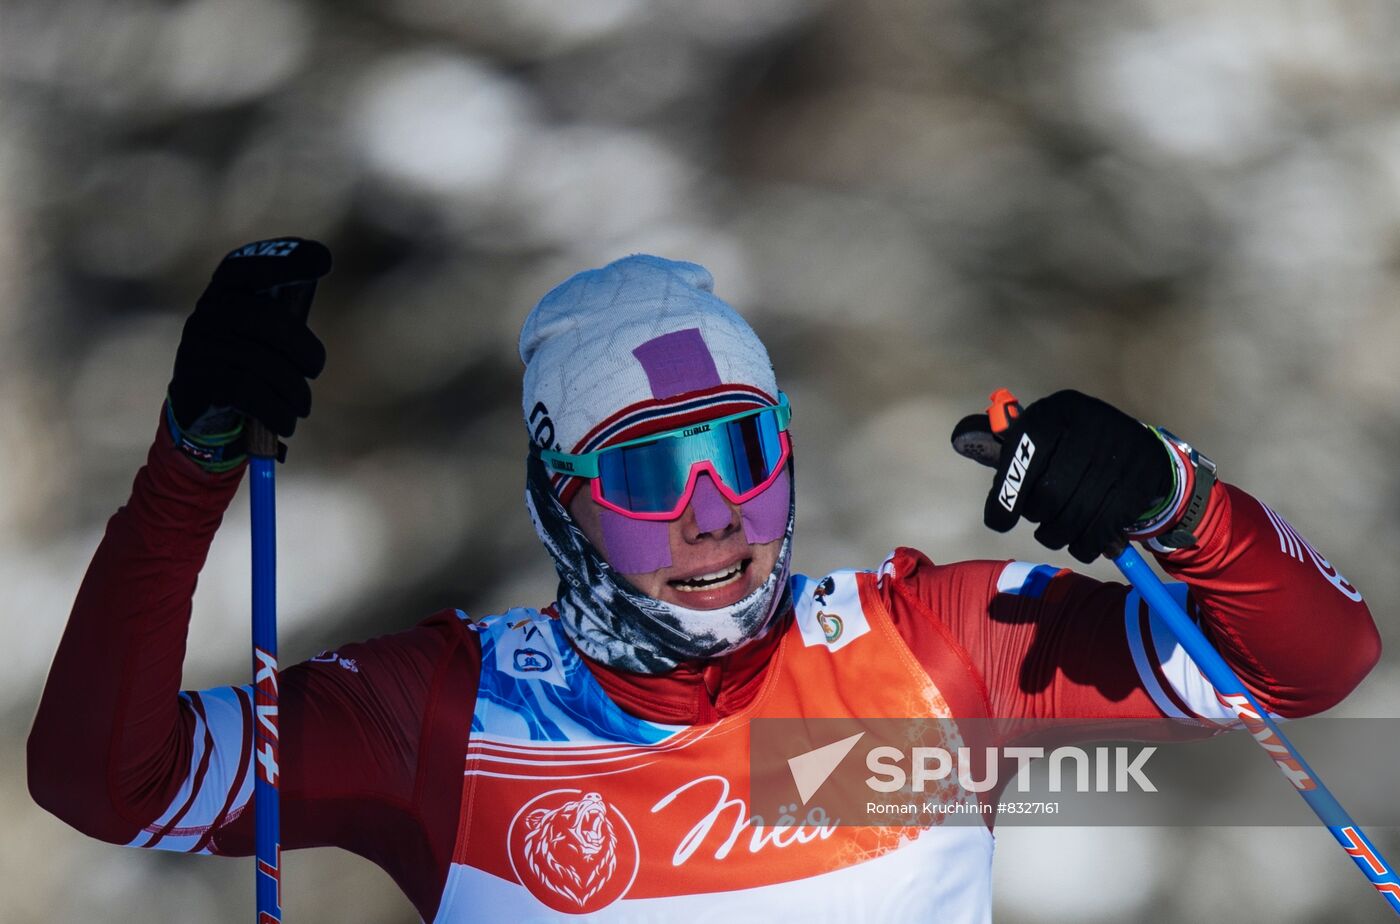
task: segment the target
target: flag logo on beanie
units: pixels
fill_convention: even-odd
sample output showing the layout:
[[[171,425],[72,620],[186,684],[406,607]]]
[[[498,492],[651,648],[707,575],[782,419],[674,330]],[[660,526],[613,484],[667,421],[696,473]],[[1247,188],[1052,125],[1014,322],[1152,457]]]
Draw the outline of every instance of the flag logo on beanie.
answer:
[[[714,280],[704,266],[640,253],[573,276],[546,294],[525,320],[518,349],[525,368],[522,408],[528,430],[536,445],[572,453],[583,453],[702,420],[777,403],[777,385],[768,352],[747,322],[713,292]],[[555,475],[551,482],[561,497],[574,479]]]

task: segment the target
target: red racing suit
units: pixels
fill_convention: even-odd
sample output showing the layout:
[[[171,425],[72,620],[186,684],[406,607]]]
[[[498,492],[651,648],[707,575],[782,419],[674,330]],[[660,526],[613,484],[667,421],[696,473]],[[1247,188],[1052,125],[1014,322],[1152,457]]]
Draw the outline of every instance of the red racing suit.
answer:
[[[812,698],[819,677],[829,709],[889,708],[885,694],[857,689],[875,664],[901,665],[883,686],[906,684],[936,711],[956,717],[1087,718],[1228,717],[1210,687],[1127,587],[1044,566],[999,560],[936,564],[917,551],[899,547],[878,570],[838,572],[825,582],[795,576],[797,607],[774,632],[730,655],[651,678],[613,670],[584,658],[550,627],[549,611],[517,610],[477,623],[444,610],[402,632],[335,649],[283,671],[280,682],[282,841],[285,848],[338,845],[385,868],[426,920],[466,920],[475,892],[501,892],[501,902],[538,902],[531,917],[609,909],[619,921],[629,901],[680,901],[689,881],[706,901],[744,903],[746,891],[830,871],[846,891],[864,886],[832,866],[876,868],[863,858],[815,868],[725,841],[730,828],[650,828],[643,803],[624,818],[612,806],[625,796],[574,772],[550,783],[553,801],[492,806],[506,790],[493,781],[534,776],[497,771],[532,761],[587,766],[591,754],[663,768],[684,763],[754,715],[774,715]],[[175,451],[162,426],[124,506],[112,517],[83,581],[49,676],[28,745],[30,791],[38,803],[83,833],[118,844],[235,856],[252,854],[251,692],[247,686],[180,692],[181,668],[197,575],[243,471],[207,474]],[[1235,486],[1216,483],[1193,548],[1157,556],[1166,573],[1189,588],[1189,608],[1207,636],[1268,709],[1287,718],[1325,711],[1346,696],[1379,660],[1380,640],[1362,596],[1278,514]],[[613,866],[632,864],[631,879],[565,889],[522,870],[530,831],[562,813],[597,846],[600,830],[621,843],[626,824],[632,852],[609,857]],[[953,873],[982,882],[940,884],[941,920],[984,920],[989,899],[989,834],[969,867]],[[584,711],[636,728],[614,739],[594,730],[513,732],[514,722],[545,722],[570,706],[570,695],[592,702]],[[697,863],[693,878],[673,874],[682,851]],[[895,874],[875,887],[901,889],[895,861],[879,860]],[[738,761],[741,749],[704,759]],[[500,829],[501,841],[467,835]],[[671,871],[641,861],[659,855]],[[509,698],[538,704],[522,713]]]

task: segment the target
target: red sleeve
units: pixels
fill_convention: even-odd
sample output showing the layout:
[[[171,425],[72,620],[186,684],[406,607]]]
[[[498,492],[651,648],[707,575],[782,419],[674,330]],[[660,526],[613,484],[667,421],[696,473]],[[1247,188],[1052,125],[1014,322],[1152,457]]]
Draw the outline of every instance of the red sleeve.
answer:
[[[946,666],[952,648],[973,680],[979,713],[1004,718],[1140,718],[1183,713],[1224,718],[1209,686],[1124,584],[1101,582],[1070,571],[1018,562],[975,561],[939,566],[912,549],[898,549],[880,589],[903,636],[926,667]],[[1158,557],[1165,572],[1189,586],[1188,609],[1234,669],[1268,709],[1290,717],[1316,713],[1338,703],[1365,675],[1379,658],[1379,637],[1366,606],[1354,588],[1280,518],[1237,487],[1216,484],[1195,547]]]
[[[177,452],[162,425],[128,503],[112,517],[79,592],[44,691],[28,744],[30,792],[38,803],[85,834],[115,843],[174,850],[246,855],[252,851],[251,700],[248,686],[179,692],[181,669],[196,580],[224,511],[236,490],[242,471],[210,476]],[[286,670],[280,678],[282,840],[286,848],[333,844],[373,859],[393,875],[426,918],[431,918],[450,859],[460,795],[460,760],[470,727],[479,663],[477,641],[450,611],[407,631],[329,652]]]
[[[94,837],[123,844],[163,810],[181,784],[191,754],[194,717],[177,696],[193,593],[212,538],[241,479],[242,469],[222,475],[208,475],[176,451],[162,425],[144,467],[138,472],[129,501],[112,517],[82,583],[49,675],[28,744],[30,790],[37,802],[67,822]]]
[[[285,671],[280,679],[281,803],[284,848],[336,846],[366,857],[389,873],[426,920],[432,920],[448,871],[458,823],[463,753],[469,736],[480,662],[479,639],[464,629],[454,611],[445,611],[410,630],[329,651]],[[253,814],[249,810],[225,819],[212,833],[212,852],[245,857],[254,851]],[[235,732],[241,745],[252,738],[250,724]]]
[[[1157,557],[1167,574],[1189,584],[1202,630],[1265,707],[1285,717],[1299,717],[1327,710],[1344,699],[1380,660],[1381,638],[1361,593],[1276,512],[1234,485],[1218,484],[1202,523],[1202,538],[1196,547]],[[1164,652],[1148,638],[1145,643],[1160,660]]]

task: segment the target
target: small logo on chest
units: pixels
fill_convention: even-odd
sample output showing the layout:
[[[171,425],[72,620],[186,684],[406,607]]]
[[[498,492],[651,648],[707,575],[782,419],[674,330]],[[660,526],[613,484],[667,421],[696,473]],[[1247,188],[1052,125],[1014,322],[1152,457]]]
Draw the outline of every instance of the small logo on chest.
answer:
[[[553,661],[547,653],[534,648],[525,647],[516,649],[513,654],[513,661],[515,669],[522,672],[539,672],[549,670],[553,665]]]

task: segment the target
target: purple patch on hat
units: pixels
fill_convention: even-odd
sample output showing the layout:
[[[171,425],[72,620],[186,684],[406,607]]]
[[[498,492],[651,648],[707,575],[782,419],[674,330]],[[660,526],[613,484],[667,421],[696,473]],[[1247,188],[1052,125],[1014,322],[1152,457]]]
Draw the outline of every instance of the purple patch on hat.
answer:
[[[665,521],[642,520],[628,517],[606,508],[600,508],[600,521],[605,557],[616,570],[624,574],[645,574],[670,566],[672,562],[669,545],[669,523]]]
[[[720,385],[721,381],[713,357],[698,328],[689,328],[660,336],[646,342],[632,351],[646,372],[654,399],[664,399],[688,392]]]

